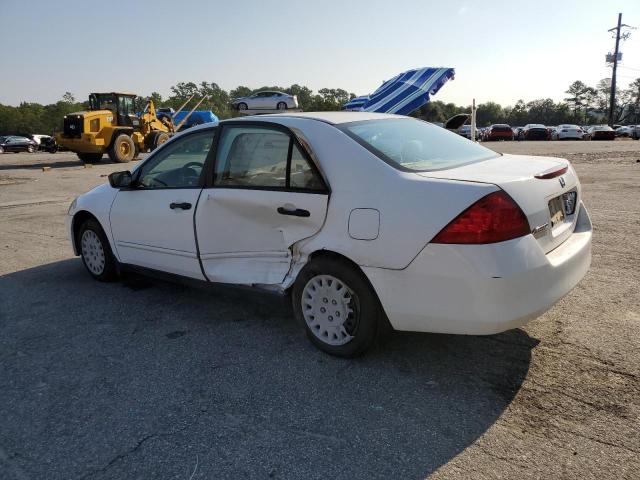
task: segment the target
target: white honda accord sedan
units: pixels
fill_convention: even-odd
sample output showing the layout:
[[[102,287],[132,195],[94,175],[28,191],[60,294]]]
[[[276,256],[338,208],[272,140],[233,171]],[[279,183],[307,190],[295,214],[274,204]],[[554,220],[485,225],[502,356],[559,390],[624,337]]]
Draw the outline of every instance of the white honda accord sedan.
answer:
[[[590,266],[592,228],[575,171],[566,159],[499,154],[432,124],[406,117],[360,112],[325,112],[250,117],[194,128],[169,140],[131,171],[111,173],[108,183],[78,197],[69,208],[68,225],[73,247],[94,279],[113,280],[126,268],[146,269],[208,282],[253,286],[291,295],[293,309],[311,341],[322,350],[341,357],[362,354],[383,331],[400,330],[462,334],[492,334],[520,326],[549,309],[581,280]]]

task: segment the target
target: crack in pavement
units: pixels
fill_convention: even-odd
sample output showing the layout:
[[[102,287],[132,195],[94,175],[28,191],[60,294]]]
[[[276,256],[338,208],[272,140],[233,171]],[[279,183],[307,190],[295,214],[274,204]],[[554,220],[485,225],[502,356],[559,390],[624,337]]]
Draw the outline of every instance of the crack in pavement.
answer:
[[[139,450],[146,442],[152,439],[164,437],[169,437],[177,434],[185,430],[188,427],[186,426],[176,431],[172,432],[147,435],[137,442],[135,446],[124,452],[116,455],[102,467],[92,469],[78,478],[78,480],[84,480],[93,477],[93,475],[100,473],[104,473],[112,467],[118,462]]]

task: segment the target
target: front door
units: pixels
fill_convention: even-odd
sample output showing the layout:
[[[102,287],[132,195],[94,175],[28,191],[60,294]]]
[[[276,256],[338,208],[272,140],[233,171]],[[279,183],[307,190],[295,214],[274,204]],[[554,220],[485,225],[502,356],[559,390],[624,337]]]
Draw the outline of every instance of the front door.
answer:
[[[291,245],[318,232],[325,220],[329,192],[317,169],[301,146],[288,131],[276,126],[242,124],[224,125],[217,148],[213,186],[204,189],[196,215],[196,227],[203,268],[210,281],[240,284],[277,284],[283,281],[291,265]]]
[[[138,187],[119,191],[111,208],[110,219],[112,232],[121,262],[204,280],[200,266],[194,230],[194,213],[202,188],[204,165],[213,141],[215,129],[208,129],[183,136],[157,151],[134,174]]]

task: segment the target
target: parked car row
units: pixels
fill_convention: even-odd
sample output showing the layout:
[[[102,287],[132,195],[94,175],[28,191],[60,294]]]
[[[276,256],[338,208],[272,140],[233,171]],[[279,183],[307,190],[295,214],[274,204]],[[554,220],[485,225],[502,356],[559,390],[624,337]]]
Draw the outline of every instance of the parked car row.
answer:
[[[55,153],[58,149],[54,138],[47,135],[30,135],[30,138],[18,135],[8,135],[4,136],[0,136],[0,154],[7,152],[27,152],[32,153],[38,150],[46,151],[50,153]]]
[[[573,124],[564,124],[557,126],[547,126],[540,124],[528,124],[523,127],[512,127],[506,124],[494,124],[487,127],[477,128],[475,137],[478,141],[511,140],[612,140],[618,137],[629,137],[635,139],[640,139],[640,125],[630,126],[620,126],[614,129],[607,125],[580,126]],[[467,124],[456,130],[459,134],[467,138],[471,137],[471,126]]]

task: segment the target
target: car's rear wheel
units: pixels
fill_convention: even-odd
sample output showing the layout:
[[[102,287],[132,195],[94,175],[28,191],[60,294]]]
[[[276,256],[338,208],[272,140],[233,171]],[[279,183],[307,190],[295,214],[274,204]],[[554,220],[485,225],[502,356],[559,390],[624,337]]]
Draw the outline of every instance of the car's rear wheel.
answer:
[[[286,110],[287,108],[287,104],[284,102],[279,102],[277,105],[277,109],[280,110]]]
[[[32,145],[28,145],[27,148],[27,152],[29,153],[33,153],[35,151],[35,147]]]
[[[77,242],[84,266],[93,278],[100,281],[111,281],[117,278],[117,266],[115,258],[112,253],[109,243],[103,230],[98,222],[92,218],[83,223],[79,231]]]
[[[1,145],[0,148],[0,154],[4,153],[4,149]]]
[[[292,295],[293,306],[296,317],[304,326],[308,337],[312,343],[320,349],[330,354],[342,357],[354,357],[360,355],[372,346],[385,319],[379,300],[368,281],[361,272],[349,264],[338,259],[324,257],[310,261],[299,274],[294,285]]]
[[[77,153],[78,158],[83,162],[88,163],[94,163],[100,161],[103,155],[102,153]]]
[[[126,134],[122,133],[117,135],[108,151],[109,156],[112,161],[122,163],[130,162],[134,158],[135,152],[135,145],[131,137]]]

